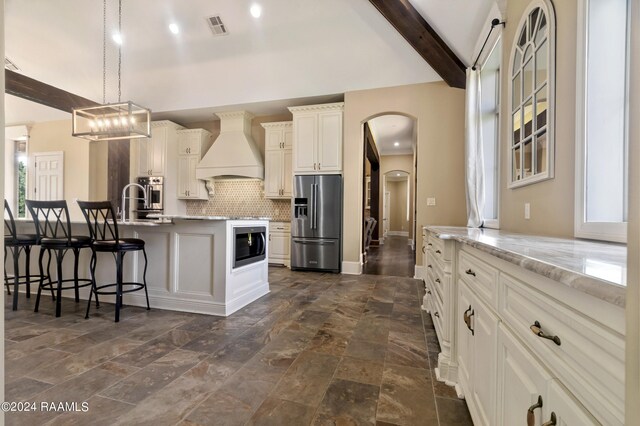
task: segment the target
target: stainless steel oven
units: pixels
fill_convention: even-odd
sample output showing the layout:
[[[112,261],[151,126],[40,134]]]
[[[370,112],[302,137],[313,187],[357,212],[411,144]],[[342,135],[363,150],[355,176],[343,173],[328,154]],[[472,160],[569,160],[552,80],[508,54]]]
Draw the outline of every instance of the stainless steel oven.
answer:
[[[233,227],[234,249],[233,268],[237,268],[243,266],[262,261],[266,259],[266,226],[256,226],[254,227]]]
[[[161,176],[152,176],[148,177],[138,177],[136,182],[146,189],[147,204],[146,208],[143,198],[143,191],[139,189],[138,194],[139,198],[136,211],[138,219],[145,220],[149,214],[162,214],[164,209],[164,178]]]

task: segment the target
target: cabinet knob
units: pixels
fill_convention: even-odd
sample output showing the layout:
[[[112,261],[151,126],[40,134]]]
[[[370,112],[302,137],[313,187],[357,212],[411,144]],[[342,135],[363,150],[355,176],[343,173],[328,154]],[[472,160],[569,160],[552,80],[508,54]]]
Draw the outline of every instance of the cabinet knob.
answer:
[[[440,250],[436,250],[435,253],[437,254],[441,254],[441,251]]]
[[[437,283],[441,283],[441,282],[440,278],[436,278],[435,281]]]
[[[422,252],[424,255],[426,247],[424,245],[422,248]]]
[[[561,345],[561,341],[559,337],[554,335],[554,336],[549,335],[544,332],[541,327],[541,324],[537,321],[535,321],[533,325],[530,326],[531,331],[536,335],[542,338],[547,339],[553,341],[556,345],[560,346]]]
[[[435,311],[437,312],[434,312],[434,316],[438,317],[439,318],[440,317],[439,312]]]
[[[543,401],[541,396],[539,396],[537,402],[532,405],[528,408],[527,415],[527,426],[535,426],[535,410],[543,407]]]
[[[432,269],[432,265],[430,264],[429,263],[427,267],[430,269]]]
[[[468,269],[464,272],[468,275],[474,276],[475,278],[476,274],[473,270],[469,269]]]

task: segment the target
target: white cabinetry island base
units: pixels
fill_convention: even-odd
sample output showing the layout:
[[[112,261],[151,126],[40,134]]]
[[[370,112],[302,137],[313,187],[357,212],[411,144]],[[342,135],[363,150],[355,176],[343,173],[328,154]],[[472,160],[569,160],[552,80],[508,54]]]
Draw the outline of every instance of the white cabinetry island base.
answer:
[[[234,227],[264,227],[268,234],[269,222],[265,220],[229,220],[225,218],[210,218],[195,220],[174,218],[172,223],[161,224],[141,223],[119,224],[120,238],[139,238],[144,240],[148,259],[146,278],[151,308],[224,316],[229,315],[268,293],[268,243],[264,260],[234,268]],[[133,252],[124,258],[124,281],[143,282],[144,258],[142,252]],[[96,273],[97,284],[116,282],[116,268],[113,256],[107,253],[98,253]],[[146,306],[145,294],[143,290],[124,295],[124,305]],[[81,251],[79,277],[89,277],[89,264],[92,250],[86,249]],[[73,254],[69,253],[65,257],[63,270],[66,277],[73,277]],[[73,223],[72,228],[73,235],[88,235],[87,223]],[[31,257],[32,273],[36,275],[38,267],[38,250],[34,248]],[[20,232],[30,232],[34,224],[24,222],[19,224]],[[89,287],[81,289],[81,298],[88,299]],[[114,302],[114,297],[101,296],[99,301]],[[32,294],[37,288],[37,283],[32,286]],[[45,297],[41,303],[48,303]],[[73,293],[65,292],[66,297]],[[55,266],[51,271],[55,275]]]

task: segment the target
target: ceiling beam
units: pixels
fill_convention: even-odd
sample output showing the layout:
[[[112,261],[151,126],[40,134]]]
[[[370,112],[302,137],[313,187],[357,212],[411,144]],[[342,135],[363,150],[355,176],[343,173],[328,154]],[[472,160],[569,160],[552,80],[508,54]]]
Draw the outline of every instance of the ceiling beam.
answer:
[[[396,29],[407,41],[444,80],[449,86],[464,89],[466,85],[466,68],[464,64],[411,4],[408,0],[369,0],[378,10]]]
[[[50,107],[67,112],[72,113],[73,108],[96,106],[101,105],[93,101],[55,87],[10,70],[5,69],[5,93],[9,94]]]

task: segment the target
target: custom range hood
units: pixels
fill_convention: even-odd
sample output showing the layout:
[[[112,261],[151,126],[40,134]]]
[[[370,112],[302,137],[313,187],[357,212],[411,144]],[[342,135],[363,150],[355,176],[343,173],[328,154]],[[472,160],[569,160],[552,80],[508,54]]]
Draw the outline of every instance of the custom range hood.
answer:
[[[211,147],[196,167],[196,179],[210,180],[214,178],[251,178],[264,179],[264,167],[262,157],[251,136],[251,121],[253,115],[245,111],[235,111],[237,112],[216,113],[215,115],[220,118],[220,134]]]

